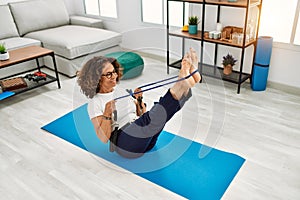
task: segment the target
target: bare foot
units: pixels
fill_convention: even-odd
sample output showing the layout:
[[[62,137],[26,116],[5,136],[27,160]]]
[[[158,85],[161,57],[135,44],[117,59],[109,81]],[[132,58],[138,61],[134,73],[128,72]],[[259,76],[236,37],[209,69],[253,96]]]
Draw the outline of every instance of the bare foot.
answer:
[[[197,68],[198,70],[198,59],[196,51],[192,48],[190,48],[190,50],[189,54],[191,58],[192,65],[190,69],[190,73],[193,73]],[[197,73],[193,74],[193,77],[196,83],[200,82],[201,80],[201,76],[198,71]]]
[[[193,73],[193,67],[191,61],[190,55],[188,54],[186,54],[184,58],[182,60],[181,67],[179,75],[179,78],[181,78],[189,76],[191,74],[191,70]],[[196,82],[193,76],[192,76],[187,79],[184,81],[188,84],[188,88],[187,89],[192,87],[194,86]]]
[[[181,81],[176,82],[172,88],[170,90],[171,93],[174,98],[178,100],[184,95],[188,93],[189,88],[193,87],[196,83],[193,77],[191,75],[190,77]],[[189,57],[187,56],[186,56],[182,59],[181,68],[179,74],[179,79],[184,78],[190,75],[191,61]]]
[[[198,71],[188,78],[181,81],[175,83],[175,84],[170,90],[171,93],[174,98],[178,100],[181,99],[182,96],[187,94],[190,88],[191,88],[197,83],[201,80],[201,77]],[[196,53],[197,52],[189,50],[191,51],[190,52],[186,54],[182,60],[181,64],[181,68],[179,74],[179,78],[183,78],[188,76],[192,74],[197,68],[193,66],[193,60],[197,62],[198,64]],[[192,60],[192,55],[193,57],[193,59]]]
[[[192,60],[192,64],[194,68],[197,68],[198,66],[198,59],[196,51],[192,48],[191,47],[189,52],[188,52],[190,55]]]

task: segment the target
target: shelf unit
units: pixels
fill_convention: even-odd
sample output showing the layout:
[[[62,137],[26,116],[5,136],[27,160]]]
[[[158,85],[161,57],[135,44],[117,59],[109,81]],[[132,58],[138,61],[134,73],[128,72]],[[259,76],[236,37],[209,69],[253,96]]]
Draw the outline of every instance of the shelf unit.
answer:
[[[206,76],[217,78],[234,83],[238,85],[237,89],[237,93],[240,93],[241,84],[245,82],[248,78],[251,79],[253,65],[252,63],[251,69],[251,73],[247,73],[243,72],[244,59],[245,49],[253,45],[253,56],[252,60],[254,60],[254,56],[256,51],[258,31],[259,29],[259,22],[261,11],[262,0],[239,0],[236,2],[229,2],[226,0],[167,0],[167,73],[169,73],[169,67],[178,68],[180,69],[181,60],[178,60],[170,64],[170,56],[169,52],[170,44],[170,37],[177,37],[182,38],[182,57],[184,56],[185,44],[185,40],[187,39],[199,41],[201,46],[200,61],[198,66],[200,73]],[[205,14],[207,5],[217,6],[217,19],[216,23],[220,22],[221,7],[225,6],[230,7],[240,8],[245,10],[244,24],[243,29],[243,39],[242,44],[237,44],[230,42],[218,39],[204,38],[204,32],[208,30],[204,30],[205,24]],[[169,21],[169,2],[173,1],[178,2],[183,2],[183,11],[185,8],[185,3],[202,4],[202,14],[201,19],[202,23],[201,30],[198,30],[197,34],[192,35],[187,32],[182,32],[181,29],[174,30],[170,30]],[[233,72],[229,75],[223,75],[222,68],[217,65],[218,46],[221,45],[228,46],[241,49],[240,58],[240,65],[239,70]],[[254,39],[246,42],[246,32],[248,21],[249,9],[252,7],[258,7],[258,13],[256,22],[256,26]],[[203,55],[204,43],[210,43],[214,44],[214,65],[203,63]],[[183,13],[183,24],[185,21]]]
[[[20,77],[24,77],[27,73],[36,72],[41,72],[42,67],[43,68],[47,66],[43,65],[45,66],[40,66],[39,59],[40,58],[47,56],[51,56],[53,63],[54,67],[55,77],[45,73],[43,74],[46,74],[46,80],[41,80],[37,82],[34,81],[24,80],[27,84],[27,87],[14,90],[10,91],[5,91],[10,93],[6,96],[0,99],[2,99],[3,100],[28,91],[45,85],[53,82],[57,82],[58,89],[59,88],[61,88],[55,59],[54,51],[38,46],[28,46],[26,47],[20,48],[13,50],[9,51],[10,57],[9,59],[4,61],[0,61],[0,70],[6,68],[10,67],[14,65],[32,60],[36,60],[36,68],[35,68],[28,70],[22,70],[24,71],[14,73],[10,75],[4,77],[0,77],[0,80],[5,80],[11,78]]]
[[[43,72],[45,74],[46,74],[46,80],[41,80],[38,82],[33,81],[29,81],[25,79],[23,80],[27,83],[27,87],[13,90],[12,90],[8,92],[13,92],[13,94],[3,99],[3,100],[14,96],[28,91],[34,89],[48,84],[54,82],[58,81],[57,80],[56,78],[52,76]],[[4,80],[9,78],[20,77],[24,77],[26,75],[23,71],[22,73],[20,73],[5,77],[1,78],[2,79]],[[28,73],[36,71],[36,69],[32,70],[25,71]],[[41,70],[44,67],[40,67]]]

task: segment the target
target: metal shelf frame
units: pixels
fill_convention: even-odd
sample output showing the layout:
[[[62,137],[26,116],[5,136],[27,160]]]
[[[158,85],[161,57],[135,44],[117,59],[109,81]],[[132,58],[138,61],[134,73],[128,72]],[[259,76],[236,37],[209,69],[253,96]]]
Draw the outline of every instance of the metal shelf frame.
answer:
[[[240,93],[241,84],[245,82],[249,78],[251,84],[251,75],[252,77],[254,59],[256,51],[258,33],[259,29],[259,23],[261,14],[261,10],[262,0],[240,0],[237,2],[229,2],[226,0],[167,0],[167,72],[169,75],[169,67],[177,68],[180,69],[180,65],[181,59],[170,64],[170,50],[169,52],[170,44],[170,37],[178,37],[182,38],[182,57],[184,56],[185,44],[185,39],[195,40],[200,42],[201,49],[200,56],[199,55],[200,61],[198,67],[199,72],[204,75],[216,78],[220,78],[225,81],[229,81],[238,85],[237,89],[237,93]],[[216,23],[220,22],[221,7],[224,6],[240,8],[245,10],[244,24],[243,31],[244,36],[243,39],[242,44],[235,44],[225,41],[204,38],[205,17],[206,9],[207,5],[217,6],[217,21]],[[169,20],[169,1],[183,2],[183,24],[185,21],[185,16],[184,12],[186,3],[202,4],[202,10],[201,21],[202,19],[201,29],[198,33],[194,35],[190,35],[189,33],[183,32],[180,30],[175,30],[170,31]],[[219,67],[217,64],[218,49],[219,45],[229,46],[241,49],[240,58],[240,63],[239,70],[234,72],[230,75],[225,75],[220,71],[224,68]],[[256,26],[256,34],[254,39],[246,43],[246,33],[249,13],[249,9],[254,6],[258,6],[258,12]],[[204,43],[214,43],[214,64],[212,65],[207,64],[203,63],[204,54],[203,56]],[[245,49],[253,45],[254,46],[251,70],[251,73],[243,73]],[[214,70],[207,70],[212,69]]]

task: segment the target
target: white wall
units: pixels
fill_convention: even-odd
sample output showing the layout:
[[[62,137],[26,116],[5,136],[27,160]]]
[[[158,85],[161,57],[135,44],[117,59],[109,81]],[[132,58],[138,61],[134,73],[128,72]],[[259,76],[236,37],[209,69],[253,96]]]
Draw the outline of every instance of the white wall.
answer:
[[[281,48],[280,45],[273,45],[272,54],[270,65],[269,78],[270,81],[300,88],[300,50],[294,50]]]

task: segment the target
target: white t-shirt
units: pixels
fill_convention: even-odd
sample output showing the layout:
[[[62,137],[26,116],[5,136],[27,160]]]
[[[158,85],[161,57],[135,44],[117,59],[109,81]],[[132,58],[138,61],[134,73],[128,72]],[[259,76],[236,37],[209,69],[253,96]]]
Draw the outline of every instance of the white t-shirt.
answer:
[[[91,119],[98,116],[103,115],[106,103],[116,98],[121,96],[128,95],[128,94],[125,89],[121,89],[117,87],[115,87],[113,92],[107,93],[98,93],[92,98],[88,104],[88,112],[90,119]],[[125,97],[127,98],[123,98],[116,101],[117,119],[117,124],[118,122],[120,128],[126,124],[126,123],[131,122],[137,118],[136,113],[136,106],[133,98],[131,97]]]

